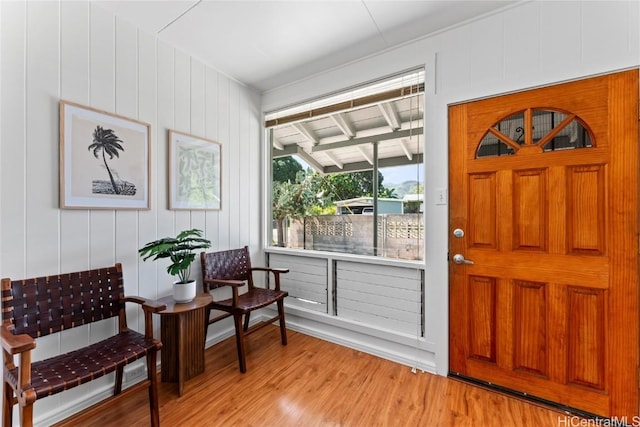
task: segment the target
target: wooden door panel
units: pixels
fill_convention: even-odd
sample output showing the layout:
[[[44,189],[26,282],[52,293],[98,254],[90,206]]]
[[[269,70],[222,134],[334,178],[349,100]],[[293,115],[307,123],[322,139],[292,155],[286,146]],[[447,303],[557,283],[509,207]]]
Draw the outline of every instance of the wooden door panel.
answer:
[[[606,319],[604,314],[605,304],[605,290],[570,286],[567,290],[568,305],[568,364],[568,382],[574,384],[597,390],[605,390],[604,380],[605,352],[606,347],[605,330]]]
[[[496,233],[498,228],[497,220],[498,220],[496,205],[496,173],[469,174],[469,205],[471,210],[478,213],[470,218],[468,223],[469,243],[471,247],[482,248],[497,248],[497,237]]]
[[[450,264],[450,371],[598,415],[632,417],[638,414],[638,297],[638,70],[633,70],[450,107],[450,227],[464,229],[464,238],[450,238],[450,255],[461,254],[474,264]],[[570,149],[577,131],[588,133],[579,147]],[[539,125],[551,117],[549,128]]]
[[[513,337],[511,341],[513,345],[513,369],[526,371],[542,376],[548,376],[548,358],[547,291],[547,283],[513,280],[513,311],[514,315],[513,326]]]
[[[513,216],[512,220],[513,240],[513,250],[527,250],[546,251],[547,246],[548,214],[547,169],[537,169],[517,170],[513,172],[513,187],[511,191],[513,202]]]
[[[605,182],[604,165],[591,165],[568,167],[566,173],[566,211],[567,253],[578,254],[603,255],[605,251],[605,223],[604,219],[606,203],[604,196]],[[584,215],[587,211],[590,215]]]
[[[467,307],[469,320],[469,357],[492,363],[496,361],[496,280],[492,278],[477,276],[469,276],[469,303]]]

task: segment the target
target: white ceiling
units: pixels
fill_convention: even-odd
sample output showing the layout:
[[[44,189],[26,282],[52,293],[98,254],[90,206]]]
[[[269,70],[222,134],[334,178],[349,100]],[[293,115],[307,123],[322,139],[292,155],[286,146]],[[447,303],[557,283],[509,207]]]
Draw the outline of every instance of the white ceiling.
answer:
[[[446,1],[426,0],[343,0],[323,1],[301,0],[276,1],[170,0],[91,0],[126,21],[193,56],[230,77],[260,92],[266,91],[393,47],[455,24],[515,3],[522,0],[476,1],[450,0]]]

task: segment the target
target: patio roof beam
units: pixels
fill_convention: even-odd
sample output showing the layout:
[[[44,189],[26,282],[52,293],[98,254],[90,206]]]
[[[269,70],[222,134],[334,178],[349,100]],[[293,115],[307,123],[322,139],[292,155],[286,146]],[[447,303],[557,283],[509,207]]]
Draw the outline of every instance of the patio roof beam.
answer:
[[[400,145],[405,154],[410,161],[412,158],[412,154],[405,139],[404,139],[400,141]]]
[[[301,147],[297,146],[297,150],[294,154],[298,155],[301,158],[315,171],[322,174],[324,173],[324,167],[303,149]]]
[[[400,119],[399,115],[396,110],[393,104],[387,103],[382,103],[378,105],[380,112],[381,110],[382,115],[389,126],[393,131],[395,131],[401,128]]]
[[[410,161],[404,156],[389,158],[380,158],[378,162],[378,168],[409,165],[420,165],[423,160],[423,154],[414,154],[412,161]],[[323,173],[327,174],[362,171],[368,171],[373,169],[372,165],[365,161],[360,162],[344,163],[342,170],[335,166],[325,166],[323,169]]]
[[[367,161],[369,163],[373,166],[373,159],[371,155],[367,152],[363,146],[359,146],[358,149],[362,155]]]
[[[351,123],[347,119],[343,113],[334,114],[330,115],[331,118],[342,133],[350,139],[355,137],[355,132]]]
[[[423,134],[423,127],[412,129],[408,129],[382,134],[350,139],[349,140],[326,144],[320,144],[315,146],[311,149],[313,153],[323,151],[339,149],[340,148],[357,146],[363,144],[367,144],[385,140],[405,138],[414,135]]]
[[[340,170],[344,169],[344,164],[331,152],[326,152],[325,154]]]
[[[311,143],[316,144],[319,142],[317,139],[308,128],[304,123],[295,123],[291,125],[293,126],[292,127]]]

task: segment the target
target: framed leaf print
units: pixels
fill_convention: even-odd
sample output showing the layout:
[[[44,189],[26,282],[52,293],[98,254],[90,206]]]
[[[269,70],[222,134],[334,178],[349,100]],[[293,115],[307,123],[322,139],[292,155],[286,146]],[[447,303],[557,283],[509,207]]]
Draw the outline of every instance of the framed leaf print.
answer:
[[[66,101],[60,101],[60,207],[70,209],[150,209],[150,140],[151,128],[149,124]]]
[[[177,210],[219,210],[221,206],[221,146],[218,142],[171,130],[169,134],[169,208]]]

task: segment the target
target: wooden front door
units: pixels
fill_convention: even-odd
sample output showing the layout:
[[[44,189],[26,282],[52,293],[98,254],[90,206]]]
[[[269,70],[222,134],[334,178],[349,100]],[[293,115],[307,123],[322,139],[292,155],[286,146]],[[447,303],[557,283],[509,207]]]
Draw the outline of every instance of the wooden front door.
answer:
[[[598,415],[628,417],[638,415],[638,317],[638,70],[633,70],[452,106],[449,111],[450,155],[450,372]]]

